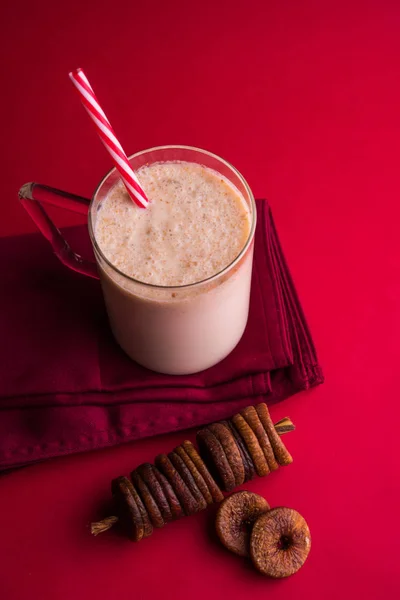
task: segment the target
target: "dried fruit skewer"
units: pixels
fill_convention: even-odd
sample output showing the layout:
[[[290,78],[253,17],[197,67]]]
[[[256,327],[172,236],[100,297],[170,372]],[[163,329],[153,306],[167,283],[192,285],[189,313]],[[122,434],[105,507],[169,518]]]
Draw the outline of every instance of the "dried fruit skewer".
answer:
[[[208,470],[209,465],[202,459],[191,442],[186,441],[180,446],[182,450],[174,461],[181,470],[182,474],[172,464],[166,455],[161,455],[156,458],[156,466],[146,463],[146,470],[150,469],[161,486],[151,486],[149,480],[143,483],[143,464],[133,474],[133,482],[139,482],[142,493],[146,495],[146,502],[143,502],[135,488],[127,478],[117,478],[113,483],[112,487],[119,508],[120,516],[112,516],[91,524],[91,533],[95,536],[113,527],[122,517],[125,524],[127,519],[126,509],[122,508],[123,502],[133,503],[137,500],[139,511],[128,510],[128,516],[133,522],[127,528],[131,533],[131,538],[137,541],[151,534],[152,527],[151,520],[156,527],[163,525],[151,509],[153,519],[148,514],[148,507],[161,507],[157,502],[160,493],[164,494],[164,499],[169,505],[175,519],[186,514],[191,514],[205,508],[210,501],[219,502],[224,498],[216,482]],[[233,422],[226,421],[221,424],[235,439],[243,462],[246,476],[245,481],[251,479],[254,472],[254,464],[248,464],[246,456],[252,461],[248,451],[235,434]],[[291,420],[286,417],[273,425],[274,435],[278,437],[295,429]],[[236,486],[240,473],[236,466],[235,474],[231,471]],[[189,461],[183,459],[182,451],[188,455]],[[209,494],[204,494],[204,485],[209,490]],[[222,448],[220,441],[213,435],[218,444]],[[210,427],[216,431],[221,428],[215,428],[214,424]],[[185,480],[191,483],[189,488],[186,484]],[[230,447],[226,441],[225,448]],[[234,453],[235,461],[238,453]],[[176,490],[176,482],[180,484]],[[193,470],[197,477],[193,476]],[[171,519],[167,518],[165,522]]]

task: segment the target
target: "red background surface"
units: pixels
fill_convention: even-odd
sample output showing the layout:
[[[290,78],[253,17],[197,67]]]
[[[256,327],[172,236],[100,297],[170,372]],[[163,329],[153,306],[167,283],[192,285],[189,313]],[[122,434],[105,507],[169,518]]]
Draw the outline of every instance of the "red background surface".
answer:
[[[68,70],[83,66],[128,153],[158,144],[179,143],[204,147],[228,159],[245,175],[256,195],[270,200],[285,251],[317,344],[327,380],[322,387],[273,407],[273,418],[291,415],[298,429],[286,442],[295,459],[292,466],[248,484],[247,488],[265,495],[272,505],[288,505],[299,510],[309,522],[314,546],[305,567],[292,579],[275,582],[258,575],[244,560],[228,553],[213,539],[213,510],[168,526],[137,546],[112,533],[93,539],[86,528],[90,519],[102,517],[111,478],[171,447],[194,432],[159,437],[96,453],[55,460],[0,476],[1,547],[0,596],[6,600],[33,598],[40,600],[132,597],[136,599],[243,597],[281,599],[392,598],[400,596],[398,557],[399,456],[398,343],[400,332],[399,158],[400,120],[400,8],[397,1],[201,1],[174,0],[164,1],[63,2],[13,0],[2,4],[0,44],[2,57],[1,236],[33,230],[18,204],[15,191],[26,181],[34,180],[88,196],[110,164],[68,79]],[[59,224],[75,223],[77,218],[59,213]]]

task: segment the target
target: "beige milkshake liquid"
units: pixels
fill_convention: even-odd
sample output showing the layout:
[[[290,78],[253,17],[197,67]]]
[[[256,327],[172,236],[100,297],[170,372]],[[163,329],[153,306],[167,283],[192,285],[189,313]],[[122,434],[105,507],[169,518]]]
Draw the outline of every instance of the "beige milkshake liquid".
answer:
[[[127,277],[113,270],[105,262],[100,263],[103,289],[111,324],[115,337],[125,351],[136,361],[157,371],[179,374],[200,371],[214,364],[226,356],[238,342],[244,330],[247,320],[252,259],[252,247],[231,270],[217,278],[212,278],[234,262],[244,247],[250,235],[251,223],[250,208],[237,188],[223,176],[213,170],[195,163],[183,162],[160,162],[139,168],[137,176],[151,204],[144,210],[133,204],[121,180],[109,191],[97,213],[95,227],[95,238],[103,254],[112,265]]]

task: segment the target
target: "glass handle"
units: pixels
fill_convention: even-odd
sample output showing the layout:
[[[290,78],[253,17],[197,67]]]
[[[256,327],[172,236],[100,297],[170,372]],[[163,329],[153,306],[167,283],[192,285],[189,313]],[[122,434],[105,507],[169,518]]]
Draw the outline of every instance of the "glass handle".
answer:
[[[62,263],[71,269],[79,273],[98,279],[99,277],[95,261],[86,260],[72,250],[60,231],[53,222],[44,208],[43,209],[42,203],[48,204],[60,207],[73,212],[87,215],[89,207],[90,201],[86,198],[33,182],[30,182],[23,185],[20,189],[18,195],[20,202],[32,219],[42,234],[50,243],[56,255]]]

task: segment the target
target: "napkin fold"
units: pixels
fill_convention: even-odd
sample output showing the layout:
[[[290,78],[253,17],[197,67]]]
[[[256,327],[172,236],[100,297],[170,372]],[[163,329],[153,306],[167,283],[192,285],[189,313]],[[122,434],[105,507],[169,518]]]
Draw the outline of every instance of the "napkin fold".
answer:
[[[228,417],[245,405],[261,401],[272,403],[322,382],[323,378],[312,339],[281,248],[267,201],[259,200],[249,320],[243,337],[231,354],[219,364],[198,374],[183,376],[157,374],[132,362],[116,344],[109,330],[99,282],[68,270],[56,259],[46,241],[38,233],[0,239],[0,262],[3,283],[0,300],[0,471],[51,457],[100,448],[145,437],[200,425]],[[86,256],[91,250],[85,226],[66,229],[65,235],[73,247]]]

